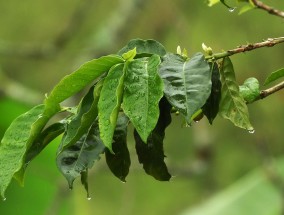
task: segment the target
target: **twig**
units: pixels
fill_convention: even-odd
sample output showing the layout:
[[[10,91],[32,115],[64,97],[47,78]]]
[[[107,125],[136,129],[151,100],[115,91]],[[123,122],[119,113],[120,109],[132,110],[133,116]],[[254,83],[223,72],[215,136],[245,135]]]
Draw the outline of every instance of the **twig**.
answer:
[[[264,47],[271,47],[277,44],[283,43],[284,41],[284,37],[279,37],[277,38],[269,38],[266,40],[265,41],[252,44],[242,45],[234,49],[229,50],[224,52],[213,54],[209,56],[206,56],[207,61],[208,60],[210,59],[215,60],[230,56],[236,54],[251,51],[255,49],[261,48]]]
[[[278,91],[279,91],[284,88],[284,81],[272,87],[265,90],[262,90],[260,93],[259,99],[263,99],[272,94]]]
[[[256,7],[256,8],[261,9],[266,11],[270,14],[284,18],[284,12],[279,10],[267,5],[262,2],[258,0],[251,0],[252,2]]]

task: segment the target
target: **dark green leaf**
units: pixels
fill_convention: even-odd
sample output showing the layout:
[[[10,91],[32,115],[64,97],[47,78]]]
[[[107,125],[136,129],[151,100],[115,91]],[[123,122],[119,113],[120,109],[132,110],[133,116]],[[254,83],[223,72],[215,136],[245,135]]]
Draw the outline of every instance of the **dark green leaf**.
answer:
[[[227,57],[223,59],[223,61],[220,70],[222,84],[222,88],[221,93],[222,94],[219,109],[219,113],[223,118],[228,119],[236,126],[246,129],[253,132],[253,128],[250,123],[248,110],[245,102],[241,96],[240,96],[238,84],[236,82],[234,69],[231,60]]]
[[[129,168],[131,163],[130,159],[130,155],[127,146],[127,128],[129,121],[128,117],[125,115],[121,113],[118,117],[117,124],[114,132],[113,143],[112,145],[114,154],[110,152],[109,148],[105,150],[106,161],[110,169],[116,177],[118,177],[121,181],[125,182],[125,179],[129,172]]]
[[[162,77],[165,86],[164,91],[165,95],[170,103],[174,107],[184,115],[186,119],[187,123],[191,123],[191,119],[192,115],[202,107],[205,103],[209,96],[211,92],[211,76],[209,64],[205,60],[204,56],[200,53],[195,54],[190,60],[184,60],[181,56],[168,53],[165,57],[164,57],[160,67],[160,76]]]
[[[30,147],[49,119],[49,117],[43,115],[45,105],[38,105],[14,120],[6,131],[0,145],[0,189],[2,197],[4,198],[5,191],[15,173],[21,169],[23,165],[23,160],[26,152]]]
[[[120,108],[122,100],[123,95],[124,81],[124,76],[125,72],[124,70],[125,64],[119,64],[112,67],[105,79],[104,84],[101,91],[100,98],[98,104],[98,108],[100,135],[101,139],[107,148],[112,151],[113,134],[116,126],[117,118]]]
[[[219,71],[217,63],[213,63],[211,66],[212,77],[211,78],[212,84],[211,93],[205,104],[202,108],[204,114],[208,119],[210,124],[212,124],[219,111],[219,105],[221,97],[221,84]]]
[[[283,78],[284,76],[284,68],[280,69],[276,71],[271,73],[266,79],[264,85],[267,85],[276,80],[280,78]]]
[[[240,94],[246,102],[247,103],[251,103],[258,99],[259,99],[260,94],[259,83],[257,79],[252,77],[253,78],[250,78],[246,79],[243,85],[239,87],[240,93]]]
[[[70,190],[73,186],[73,181],[79,176],[83,177],[82,174],[92,167],[95,161],[100,159],[100,154],[104,152],[105,148],[104,144],[102,142],[99,138],[99,130],[96,122],[85,135],[83,135],[81,139],[74,144],[68,147],[59,153],[57,157],[57,165],[60,170],[67,180],[70,188]],[[84,183],[83,184],[87,181],[83,179]],[[86,188],[86,184],[84,185]]]
[[[163,95],[163,84],[161,79],[157,72],[160,63],[160,59],[158,55],[154,55],[149,58],[145,59],[137,59],[129,62],[126,72],[125,83],[125,88],[122,107],[126,115],[127,115],[144,142],[146,142],[149,135],[154,128],[158,120],[159,114],[159,109],[158,104]]]
[[[156,41],[151,39],[147,40],[137,39],[132,39],[134,40],[130,40],[129,43],[118,52],[119,55],[122,55],[127,52],[136,48],[137,55],[135,56],[139,57],[143,57],[148,56],[155,54],[160,56],[164,56],[166,53],[166,51],[163,45],[160,43]]]
[[[169,181],[171,177],[167,169],[167,167],[164,161],[163,142],[165,135],[165,130],[167,126],[171,123],[171,106],[165,98],[162,98],[159,105],[160,109],[160,116],[157,124],[154,130],[149,137],[146,145],[139,135],[135,129],[134,133],[134,137],[136,142],[136,149],[139,160],[139,162],[143,164],[143,167],[146,173],[152,176],[156,179],[162,181]]]

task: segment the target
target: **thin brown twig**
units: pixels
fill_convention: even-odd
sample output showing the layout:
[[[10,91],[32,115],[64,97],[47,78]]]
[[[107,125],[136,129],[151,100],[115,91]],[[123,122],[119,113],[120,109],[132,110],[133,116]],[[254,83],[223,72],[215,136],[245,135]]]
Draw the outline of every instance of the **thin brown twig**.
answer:
[[[263,99],[272,94],[278,91],[279,91],[284,88],[284,81],[272,87],[265,90],[262,90],[260,93],[260,97],[258,98]]]
[[[282,18],[284,18],[284,12],[279,10],[267,5],[262,2],[258,0],[251,0],[253,4],[254,4],[256,8],[261,9],[266,11],[270,14],[281,17]]]

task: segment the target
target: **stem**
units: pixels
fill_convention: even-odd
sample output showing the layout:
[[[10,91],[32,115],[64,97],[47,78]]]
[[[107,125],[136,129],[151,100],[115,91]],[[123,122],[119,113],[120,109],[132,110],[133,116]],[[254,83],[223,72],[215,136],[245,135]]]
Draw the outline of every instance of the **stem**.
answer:
[[[284,18],[284,12],[277,9],[272,8],[274,7],[269,6],[258,0],[251,0],[254,5],[259,9],[265,10],[266,11],[270,14],[281,17],[282,18]]]
[[[272,94],[278,91],[279,91],[284,88],[284,81],[272,87],[265,90],[262,90],[260,93],[259,99],[263,99]]]
[[[277,44],[283,43],[284,41],[284,37],[280,37],[276,38],[269,38],[266,40],[265,41],[252,44],[242,45],[237,47],[237,48],[226,51],[208,56],[204,57],[208,60],[213,59],[211,60],[215,60],[223,58],[236,54],[245,52],[264,47],[271,47]]]

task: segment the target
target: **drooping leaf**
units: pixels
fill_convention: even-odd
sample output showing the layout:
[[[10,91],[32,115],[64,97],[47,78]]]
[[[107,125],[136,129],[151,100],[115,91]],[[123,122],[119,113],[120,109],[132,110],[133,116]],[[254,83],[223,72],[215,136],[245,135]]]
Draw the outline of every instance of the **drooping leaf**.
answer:
[[[151,132],[155,127],[158,120],[159,114],[159,109],[158,104],[163,95],[163,83],[158,73],[158,67],[160,63],[160,58],[158,55],[154,55],[149,58],[143,59],[137,59],[129,62],[126,72],[125,81],[125,87],[122,106],[125,113],[127,115],[144,142],[146,142],[148,137]]]
[[[49,119],[49,116],[42,115],[46,105],[38,105],[14,120],[6,131],[0,145],[0,188],[1,196],[4,198],[5,191],[15,173],[21,169],[23,165],[23,160],[26,152],[31,146],[31,145],[43,128]]]
[[[134,133],[134,137],[136,142],[136,149],[139,161],[139,162],[143,164],[143,167],[146,173],[152,176],[156,179],[162,181],[169,181],[171,177],[169,173],[166,165],[164,161],[165,156],[163,149],[163,142],[165,135],[165,130],[167,126],[171,123],[171,106],[165,98],[162,98],[159,104],[160,114],[158,122],[155,128],[149,137],[146,144],[139,135],[135,129]]]
[[[204,58],[203,54],[199,53],[195,54],[190,60],[184,60],[181,56],[169,53],[164,57],[160,67],[160,75],[164,82],[164,93],[171,105],[177,109],[181,113],[185,116],[187,123],[191,123],[191,119],[192,115],[202,107],[205,103],[209,96],[211,92],[211,78],[210,67]]]
[[[59,169],[65,177],[67,179],[70,189],[72,189],[74,180],[78,177],[85,177],[81,174],[84,174],[92,167],[95,161],[100,159],[100,154],[104,152],[105,148],[104,144],[102,142],[99,137],[99,130],[96,122],[89,130],[86,134],[81,137],[79,141],[72,145],[66,148],[58,154],[57,159],[57,165]],[[87,188],[87,179],[83,179],[85,188]]]
[[[240,94],[247,103],[251,103],[258,99],[260,95],[259,83],[257,79],[252,77],[253,78],[250,78],[246,79],[243,85],[239,87],[240,93]]]
[[[75,115],[67,126],[66,130],[61,142],[59,151],[73,144],[79,140],[86,132],[94,122],[98,115],[98,109],[97,107],[99,99],[100,92],[102,88],[103,84],[103,80],[100,80],[95,87],[91,87],[89,91],[84,97],[81,101],[77,110],[77,114]]]
[[[122,100],[123,95],[124,81],[124,75],[125,71],[124,70],[125,64],[118,64],[113,67],[109,72],[104,81],[104,84],[102,88],[100,98],[98,104],[99,125],[100,131],[100,135],[101,139],[107,148],[112,151],[113,134],[116,126],[117,118],[120,108]]]
[[[247,107],[245,102],[241,96],[239,92],[239,88],[236,82],[235,74],[232,62],[227,56],[223,61],[220,70],[222,85],[221,95],[221,99],[219,109],[219,113],[223,118],[228,119],[236,126],[253,132],[253,128],[249,120],[249,115]]]
[[[106,160],[108,166],[114,175],[120,179],[121,181],[125,182],[125,179],[129,172],[129,168],[131,163],[130,159],[130,155],[127,146],[127,128],[129,121],[128,117],[125,114],[121,113],[118,117],[117,124],[114,133],[112,146],[114,154],[108,149],[107,148],[105,152]]]
[[[151,39],[147,40],[137,39],[132,39],[134,40],[130,40],[129,43],[118,52],[119,55],[122,55],[127,52],[136,48],[137,55],[135,56],[139,57],[143,57],[148,56],[155,54],[160,56],[164,56],[166,53],[166,51],[163,45],[160,43],[156,41]]]
[[[28,165],[44,148],[53,140],[58,136],[64,132],[64,124],[59,122],[51,125],[42,131],[35,141],[34,141],[32,145],[27,151],[24,157],[24,160],[22,168],[13,176],[21,183],[24,178],[25,171]]]
[[[123,59],[117,55],[107,55],[109,56],[104,56],[100,58],[92,60],[84,64],[77,70],[71,74],[64,77],[54,88],[50,94],[46,99],[45,104],[46,102],[46,111],[52,111],[52,109],[57,109],[59,104],[66,99],[78,92],[105,72],[106,72],[114,65],[119,63],[123,63]]]
[[[276,71],[271,73],[266,79],[264,83],[264,85],[267,85],[276,80],[280,78],[283,78],[284,76],[284,68],[283,68],[281,69],[280,69]]]
[[[212,83],[211,93],[205,104],[202,108],[204,114],[208,119],[209,123],[212,124],[219,111],[219,104],[221,97],[221,84],[219,70],[217,63],[213,63],[211,66],[211,71],[212,75],[211,79]]]

